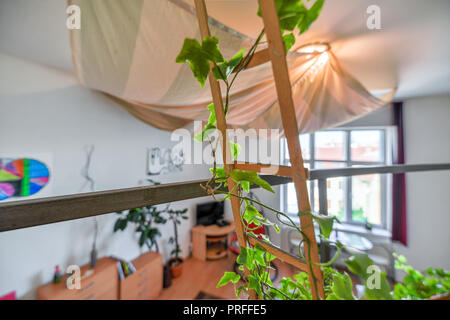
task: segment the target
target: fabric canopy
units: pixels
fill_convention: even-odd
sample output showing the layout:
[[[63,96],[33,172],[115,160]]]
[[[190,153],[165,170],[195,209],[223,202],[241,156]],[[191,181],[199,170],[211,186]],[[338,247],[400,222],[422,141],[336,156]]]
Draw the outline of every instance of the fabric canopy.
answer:
[[[133,115],[149,124],[162,129],[171,130],[188,125],[193,120],[207,120],[209,112],[205,107],[212,101],[208,83],[202,89],[193,76],[188,65],[175,64],[175,59],[186,37],[200,39],[195,9],[181,0],[117,0],[113,1],[99,0],[69,0],[81,8],[81,30],[71,30],[71,41],[74,65],[78,79],[83,85],[103,92],[111,96]],[[388,101],[375,98],[356,80],[341,68],[337,59],[327,46],[307,47],[288,54],[288,62],[298,123],[300,132],[311,132],[351,121],[383,106]],[[282,129],[280,114],[271,66],[269,62],[241,72],[231,91],[230,108],[227,120],[230,127]],[[242,48],[250,48],[254,41],[210,18],[211,33],[220,39],[219,45],[226,59]]]

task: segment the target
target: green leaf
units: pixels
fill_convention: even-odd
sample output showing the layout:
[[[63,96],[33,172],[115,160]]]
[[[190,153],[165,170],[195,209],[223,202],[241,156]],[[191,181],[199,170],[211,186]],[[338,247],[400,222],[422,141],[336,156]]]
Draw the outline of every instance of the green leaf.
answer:
[[[185,39],[181,50],[176,59],[176,63],[184,63],[188,62],[195,77],[203,88],[210,69],[210,62],[218,63],[224,60],[222,55],[218,46],[218,39],[215,37],[207,37],[202,40],[202,45],[195,39]]]
[[[329,239],[329,237],[333,229],[334,220],[336,220],[336,217],[317,214],[312,214],[313,219],[318,223],[323,236],[327,239]]]
[[[118,230],[122,230],[122,231],[126,228],[127,224],[127,219],[125,218],[119,218],[115,223],[113,231],[116,232]]]
[[[194,138],[195,141],[202,142],[208,137],[214,133],[216,128],[215,126],[209,123],[208,123],[202,132],[195,135]]]
[[[147,238],[148,230],[149,229],[144,229],[146,230],[142,231],[139,239],[139,245],[141,248],[144,244]]]
[[[352,256],[348,259],[345,262],[349,270],[356,275],[357,275],[362,279],[365,286],[365,291],[364,295],[367,299],[376,300],[391,300],[392,296],[390,292],[391,288],[389,283],[385,272],[380,272],[378,276],[379,276],[379,288],[370,288],[368,283],[370,279],[368,278],[374,275],[373,273],[369,273],[370,267],[375,265],[373,261],[369,258],[367,254],[358,254]]]
[[[207,105],[207,107],[206,107],[210,112],[209,121],[208,119],[208,124],[215,125],[216,123],[216,117],[215,112],[214,103],[210,103],[212,104]]]
[[[367,254],[355,254],[357,255],[352,255],[349,259],[345,260],[345,263],[351,272],[356,275],[360,277],[364,280],[366,280],[369,275],[367,271],[370,266],[374,264],[372,260],[369,258]]]
[[[259,282],[258,278],[251,274],[248,278],[249,282],[249,289],[253,289],[257,293],[259,297],[261,297],[263,296],[260,282]]]
[[[387,278],[386,271],[385,273],[384,271],[379,274],[380,278],[379,282],[380,286],[379,288],[369,288],[368,285],[368,280],[365,280],[365,290],[364,297],[369,299],[372,300],[392,300],[393,298],[391,292],[392,289]]]
[[[278,234],[280,233],[280,227],[275,223],[274,222],[273,227]]]
[[[300,20],[297,25],[299,29],[301,34],[307,31],[314,21],[316,21],[319,16],[325,2],[325,0],[317,0],[311,8],[307,11],[306,15],[301,15]]]
[[[290,34],[283,35],[283,40],[285,45],[286,51],[287,53],[290,50],[295,43],[296,39],[294,35],[292,33],[288,33]]]
[[[341,274],[337,274],[333,275],[333,285],[332,290],[336,298],[340,300],[356,300],[355,296],[353,294],[353,285],[350,276],[346,273],[342,275]]]
[[[219,65],[214,67],[212,71],[216,80],[227,80],[228,78],[237,66],[241,63],[243,56],[245,52],[244,48],[237,53],[228,61],[226,61]]]
[[[242,265],[246,264],[247,260],[247,248],[241,247],[240,248],[240,253],[237,258],[236,261],[238,264]]]
[[[225,272],[216,287],[218,288],[226,285],[231,282],[235,284],[236,283],[240,280],[240,276],[234,272]]]
[[[277,11],[279,16],[280,24],[281,29],[286,30],[292,31],[298,24],[300,19],[307,14],[308,9],[304,5],[302,1],[296,0],[276,0]]]
[[[246,287],[243,285],[242,285],[238,287],[236,291],[236,298],[239,299],[242,292],[243,291],[245,292],[246,291]]]
[[[311,25],[318,17],[323,7],[325,0],[317,0],[311,8],[309,9],[305,6],[301,0],[275,0],[277,10],[280,24],[280,28],[283,30],[293,31],[297,27],[299,28],[300,34],[308,30]],[[261,12],[259,8],[258,15],[261,16]]]
[[[230,141],[229,143],[230,143],[231,150],[233,158],[236,159],[238,158],[240,151],[241,153],[242,146],[241,148],[240,144]]]
[[[274,255],[268,252],[266,252],[265,257],[266,261],[269,262],[270,262],[276,259],[277,257]]]
[[[260,187],[273,193],[275,193],[274,191],[268,182],[262,179],[258,176],[256,172],[251,171],[237,170],[232,170],[230,173],[230,177],[236,182],[240,182],[247,181],[250,183],[260,186]]]
[[[262,219],[262,215],[259,212],[255,207],[251,205],[247,205],[245,209],[243,217],[249,224],[253,222],[255,217],[261,217]]]
[[[250,183],[247,181],[243,181],[240,183],[243,189],[247,192],[249,192],[250,188]]]

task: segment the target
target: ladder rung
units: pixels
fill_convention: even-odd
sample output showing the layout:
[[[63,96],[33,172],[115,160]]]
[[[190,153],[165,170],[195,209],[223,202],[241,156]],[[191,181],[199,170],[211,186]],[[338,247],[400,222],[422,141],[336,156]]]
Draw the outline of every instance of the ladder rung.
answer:
[[[264,241],[249,235],[248,238],[249,242],[254,246],[258,244],[264,248],[265,250],[278,258],[283,261],[297,268],[302,271],[308,272],[308,265],[305,263],[299,260],[299,258],[291,254],[284,251],[279,248],[269,244],[268,243]]]
[[[268,48],[266,48],[259,51],[255,52],[249,63],[245,69],[249,69],[270,61],[270,56],[268,50]],[[238,68],[234,69],[236,70],[240,69]],[[237,72],[235,71],[232,73]]]
[[[254,171],[260,173],[269,173],[266,171],[264,172],[264,169],[271,168],[271,170],[270,174],[278,176],[289,177],[293,178],[293,171],[292,167],[288,166],[276,166],[272,165],[255,163],[239,162],[235,162],[234,164],[234,168],[239,170]],[[305,168],[305,179],[309,179],[309,170]]]

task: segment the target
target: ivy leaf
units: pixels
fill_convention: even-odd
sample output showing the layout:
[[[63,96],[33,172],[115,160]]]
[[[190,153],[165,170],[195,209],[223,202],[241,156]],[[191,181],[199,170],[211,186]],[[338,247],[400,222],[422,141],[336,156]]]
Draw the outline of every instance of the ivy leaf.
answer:
[[[224,167],[216,167],[216,172],[215,170],[217,178],[226,178],[226,172]],[[214,168],[210,168],[211,173],[214,173]]]
[[[195,39],[188,38],[184,40],[183,46],[176,59],[176,63],[184,63],[188,62],[195,77],[203,88],[210,69],[210,62],[217,63],[224,61],[223,57],[218,46],[219,40],[215,37],[207,37],[203,39],[201,44]]]
[[[240,247],[240,253],[237,258],[236,261],[238,264],[242,265],[246,264],[247,260],[247,249],[243,247]]]
[[[239,64],[241,63],[243,56],[245,52],[244,48],[237,53],[228,61],[226,61],[219,65],[214,67],[212,71],[214,76],[217,80],[227,80],[228,78]]]
[[[237,143],[230,141],[230,145],[232,153],[233,158],[236,159],[238,158],[238,156],[242,149],[241,145]]]
[[[245,211],[243,217],[249,224],[253,222],[255,217],[259,217],[263,218],[261,214],[259,212],[255,207],[251,205],[247,205],[245,209]]]
[[[301,34],[307,31],[314,21],[316,21],[322,9],[325,2],[325,0],[317,0],[312,7],[308,10],[307,10],[306,14],[301,16],[299,21],[297,25]]]
[[[275,193],[274,191],[268,182],[262,179],[258,176],[256,172],[251,171],[237,170],[235,169],[230,172],[230,176],[235,182],[239,182],[247,181],[250,183],[260,186],[260,187],[273,193]]]
[[[261,297],[263,296],[260,282],[259,282],[258,278],[253,275],[249,275],[248,277],[249,283],[249,289],[253,289],[257,293],[259,297]]]
[[[296,40],[294,35],[291,33],[287,34],[282,36],[285,45],[286,51],[287,53],[290,50],[295,43]]]
[[[205,107],[210,111],[208,122],[202,132],[197,134],[194,136],[194,140],[199,141],[197,142],[202,142],[210,135],[214,132],[216,128],[215,123],[216,125],[216,118],[214,106],[214,102],[210,104]]]
[[[243,189],[247,192],[249,192],[250,188],[250,183],[247,181],[243,181],[240,183]]]
[[[283,33],[283,30],[293,31],[297,26],[301,34],[307,31],[311,25],[318,17],[323,7],[325,0],[317,0],[311,8],[309,9],[305,6],[301,0],[276,0],[275,2],[279,18],[280,26]],[[258,8],[258,15],[261,16],[261,12]]]
[[[276,259],[277,257],[274,255],[268,252],[267,251],[265,257],[267,262],[270,262]]]
[[[214,103],[210,103],[212,104],[207,105],[207,107],[206,107],[210,112],[209,121],[208,119],[208,124],[215,125],[216,123],[216,118],[214,106]]]
[[[256,250],[255,248],[254,254],[254,258],[256,262],[257,263],[262,266],[265,267],[266,267],[266,263],[264,259],[264,255],[265,251],[264,249],[262,250]],[[270,280],[270,277],[269,278]]]
[[[234,272],[225,272],[224,274],[218,283],[216,287],[217,288],[224,286],[231,282],[235,284],[240,280],[240,275]]]
[[[298,0],[277,0],[275,1],[279,19],[281,29],[286,30],[292,31],[297,25],[301,16],[306,14],[308,10],[304,5],[302,1]],[[261,16],[260,10],[258,10],[258,15]]]
[[[245,292],[246,291],[246,287],[242,285],[238,287],[236,291],[236,298],[239,299],[242,292],[243,291]]]

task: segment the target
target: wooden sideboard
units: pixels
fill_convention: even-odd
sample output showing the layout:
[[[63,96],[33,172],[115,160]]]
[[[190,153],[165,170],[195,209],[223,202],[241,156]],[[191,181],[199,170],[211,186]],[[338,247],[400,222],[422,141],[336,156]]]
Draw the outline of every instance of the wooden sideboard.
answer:
[[[132,274],[120,282],[120,300],[137,300],[156,299],[161,293],[163,286],[163,260],[161,254],[154,252],[149,252],[142,255],[132,262],[136,269],[136,272]]]
[[[235,230],[234,223],[230,223],[230,225],[220,227],[216,225],[212,225],[208,226],[198,225],[192,228],[192,253],[193,257],[204,261],[209,260],[219,259],[227,256],[230,239]]]
[[[42,286],[37,289],[37,298],[40,300],[115,300],[119,299],[130,300],[155,299],[160,295],[163,285],[163,262],[162,257],[159,253],[149,252],[144,254],[132,261],[137,271],[123,280],[119,281],[117,266],[117,260],[110,258],[100,258],[96,267],[91,269],[89,265],[80,268],[81,274],[81,289],[68,289],[66,286],[67,276],[61,276],[61,282],[57,284],[51,283]],[[89,276],[83,276],[90,270],[94,271]]]
[[[37,290],[37,298],[40,300],[116,300],[119,296],[119,283],[117,267],[117,261],[111,258],[100,258],[95,268],[90,268],[89,265],[80,268],[81,274],[81,289],[68,289],[66,286],[67,276],[62,276],[61,280],[58,284],[50,283],[40,287]],[[84,276],[89,269],[94,271],[88,276]]]

